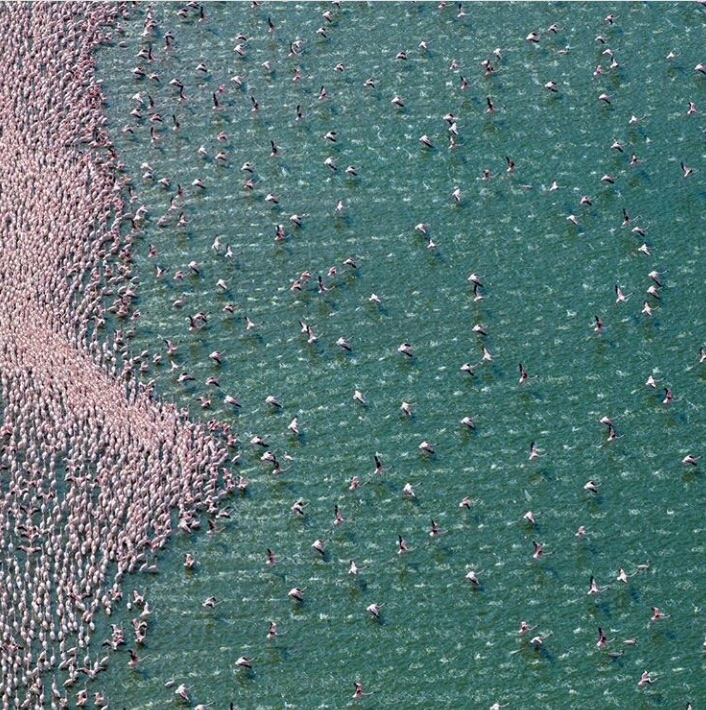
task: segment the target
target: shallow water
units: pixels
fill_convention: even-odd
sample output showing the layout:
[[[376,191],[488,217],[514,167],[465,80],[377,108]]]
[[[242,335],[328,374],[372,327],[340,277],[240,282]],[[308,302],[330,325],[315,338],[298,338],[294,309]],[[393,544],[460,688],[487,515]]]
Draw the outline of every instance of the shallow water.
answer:
[[[97,55],[114,139],[140,204],[149,210],[135,262],[140,283],[134,347],[162,353],[163,363],[144,375],[163,398],[176,400],[196,418],[229,420],[240,437],[240,461],[233,471],[251,480],[247,496],[234,500],[217,533],[178,537],[159,563],[160,574],[128,581],[146,594],[153,612],[139,670],[129,669],[123,647],[98,683],[114,707],[163,707],[174,699],[172,681],[189,685],[193,702],[244,708],[341,707],[351,702],[354,679],[374,694],[357,701],[371,707],[576,707],[600,697],[606,707],[680,706],[706,697],[702,651],[704,588],[703,474],[679,461],[703,448],[704,371],[697,354],[703,339],[703,115],[687,115],[689,100],[706,107],[704,76],[692,69],[702,59],[704,8],[697,4],[482,4],[439,8],[436,4],[207,4],[205,21],[179,19],[176,3],[154,5],[156,31],[141,38],[148,5],[131,6],[123,42]],[[135,92],[151,96],[163,120],[152,145],[146,105],[141,120],[130,116]],[[285,470],[277,477],[248,442],[255,433],[265,438]],[[641,313],[653,269],[663,284],[651,318]],[[547,638],[538,650],[516,632],[523,618]],[[615,580],[618,568],[650,563],[625,585]],[[458,117],[457,145],[450,150],[447,111]],[[209,323],[190,333],[188,315],[206,311]],[[245,160],[255,164],[253,191],[243,190]],[[130,71],[138,63],[161,80],[135,80]],[[480,275],[483,299],[475,302],[467,276]],[[607,443],[603,415],[612,417],[619,439]],[[313,276],[299,293],[289,288],[305,269]],[[305,589],[303,606],[286,598],[293,585]],[[309,346],[298,321],[309,323],[319,339]],[[179,343],[172,369],[162,340]],[[241,654],[253,658],[253,672],[232,665]],[[365,612],[372,602],[383,604],[380,624]],[[276,620],[282,636],[266,641],[268,620]],[[598,625],[610,639],[606,650],[595,648]],[[533,539],[545,543],[547,556],[533,560]],[[304,519],[289,512],[296,498],[306,502]],[[651,686],[636,686],[645,668],[657,679]],[[198,558],[195,571],[182,569],[186,551]],[[186,102],[168,81],[175,76],[184,81]],[[426,438],[437,452],[423,457],[416,447]],[[472,568],[483,582],[477,590],[463,576]],[[649,624],[652,605],[671,617]],[[310,548],[317,537],[326,543],[324,559]],[[234,394],[243,406],[236,413],[222,399]],[[303,40],[300,57],[287,56],[294,39]],[[153,63],[135,57],[151,41]],[[178,182],[186,198],[169,212]],[[383,458],[384,474],[373,475],[375,451]],[[396,352],[402,341],[413,345],[412,359]],[[464,362],[479,363],[473,378],[459,369]],[[471,433],[458,422],[467,414],[477,422]],[[615,283],[631,298],[615,305]],[[494,359],[481,365],[481,338]],[[362,568],[357,578],[346,573],[351,558]],[[411,419],[398,410],[403,399],[413,404]],[[170,51],[162,49],[168,28],[176,38]],[[398,556],[397,535],[403,535],[410,549]],[[176,381],[182,370],[197,378],[184,386]],[[587,595],[592,574],[604,592]],[[242,31],[245,58],[232,52]],[[277,412],[264,402],[269,394],[282,401]],[[531,440],[544,455],[528,462]],[[497,72],[485,78],[483,60],[490,59]],[[524,40],[532,29],[541,33],[537,46]],[[664,386],[673,389],[673,403],[663,406]],[[594,333],[594,315],[602,317],[606,331]],[[223,351],[221,367],[208,359],[213,350]],[[285,241],[274,242],[277,224],[285,226]],[[589,478],[598,482],[597,495],[583,489]],[[520,361],[531,378],[518,386]],[[413,500],[401,494],[408,481],[417,493]],[[351,342],[351,353],[335,345],[340,336]],[[212,610],[201,605],[212,594],[220,603]],[[537,519],[534,528],[521,517],[530,509]],[[431,518],[445,533],[429,537]],[[364,406],[352,401],[356,388],[367,398]],[[654,391],[643,384],[651,372],[658,382]],[[286,430],[296,415],[302,435]],[[202,410],[198,396],[211,397],[211,409]],[[265,566],[268,546],[280,561]],[[556,95],[542,87],[550,79],[559,85]],[[483,339],[471,330],[478,322],[488,331]],[[222,166],[214,158],[221,148],[229,155]],[[121,611],[126,630],[135,610]],[[345,522],[333,525],[336,503]],[[211,94],[223,84],[216,111]],[[696,170],[685,180],[680,162]],[[349,492],[354,474],[365,484]],[[620,67],[609,70],[611,48]],[[320,273],[329,291],[317,292]],[[303,214],[301,229],[288,219]],[[221,387],[203,384],[213,374]],[[623,207],[632,221],[621,227]]]

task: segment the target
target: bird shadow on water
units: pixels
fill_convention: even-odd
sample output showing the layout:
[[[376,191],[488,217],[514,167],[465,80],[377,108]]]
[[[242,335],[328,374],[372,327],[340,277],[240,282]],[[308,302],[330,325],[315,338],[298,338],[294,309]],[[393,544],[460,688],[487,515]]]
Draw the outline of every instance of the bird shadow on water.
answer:
[[[256,674],[254,670],[250,668],[245,669],[237,669],[243,672],[234,673],[237,683],[242,685],[246,683],[252,682],[256,678]]]
[[[421,504],[419,500],[416,495],[413,497],[405,496],[404,502],[406,506],[411,507],[417,510],[420,508]]]
[[[357,598],[366,593],[368,587],[368,583],[362,578],[357,576],[353,583],[349,586],[349,596],[352,598]]]
[[[419,573],[420,569],[420,563],[406,559],[401,561],[401,565],[399,569],[399,576],[402,578],[407,578],[411,573],[415,575]]]
[[[259,345],[264,345],[265,342],[263,336],[260,334],[249,331],[240,335],[240,341],[253,342]]]
[[[465,446],[471,443],[475,439],[479,436],[477,431],[474,426],[472,429],[464,425],[459,430],[459,437],[461,444]]]
[[[387,495],[396,496],[397,492],[397,489],[392,482],[386,479],[377,476],[369,479],[363,484],[370,486],[376,495]],[[410,499],[410,501],[416,502],[415,499]]]
[[[454,557],[453,550],[446,544],[441,543],[434,546],[430,554],[432,560],[437,563],[443,564],[451,560]]]
[[[542,403],[546,401],[546,397],[542,394],[536,391],[537,390],[529,391],[526,390],[521,393],[520,398],[521,403],[526,406],[533,404],[538,404]]]
[[[292,655],[290,648],[286,645],[281,646],[274,644],[269,646],[268,655],[275,657],[278,660],[286,661],[290,659]]]
[[[528,480],[531,484],[538,484],[544,482],[548,482],[556,480],[556,477],[549,467],[540,467],[532,470],[529,475]]]

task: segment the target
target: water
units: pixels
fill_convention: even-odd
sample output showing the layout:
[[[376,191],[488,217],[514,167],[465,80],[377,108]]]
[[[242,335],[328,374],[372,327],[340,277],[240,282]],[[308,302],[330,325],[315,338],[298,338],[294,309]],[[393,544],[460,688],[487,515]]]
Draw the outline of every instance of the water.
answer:
[[[139,669],[128,668],[125,647],[116,653],[100,682],[113,707],[163,707],[173,701],[176,684],[187,683],[193,703],[244,708],[425,707],[580,707],[599,698],[604,707],[655,707],[704,702],[704,476],[680,458],[702,453],[705,373],[697,358],[706,325],[703,303],[703,119],[686,113],[690,101],[706,107],[704,77],[692,68],[702,59],[704,8],[693,3],[468,4],[459,18],[457,5],[415,4],[207,4],[205,22],[177,16],[177,4],[160,3],[151,8],[158,26],[149,39],[141,36],[148,5],[131,6],[122,48],[114,44],[97,55],[112,133],[140,204],[149,210],[135,260],[140,281],[135,347],[162,353],[164,364],[145,374],[161,397],[175,400],[196,418],[229,420],[240,437],[238,473],[250,480],[247,496],[234,499],[216,534],[180,535],[159,562],[160,575],[128,581],[147,596],[153,611]],[[285,471],[275,477],[250,438],[265,437]],[[538,650],[516,632],[524,618],[546,639]],[[130,116],[137,91],[155,101],[139,120]],[[470,376],[458,368],[481,361],[481,339],[493,356]],[[660,273],[660,299],[646,296],[652,269]],[[617,569],[644,566],[626,585],[616,581]],[[187,316],[207,312],[208,324],[191,333]],[[447,111],[457,117],[457,145],[450,150]],[[161,80],[135,80],[130,72],[138,63]],[[480,275],[483,299],[475,302],[467,276]],[[607,443],[604,415],[612,417],[619,439]],[[319,340],[308,346],[298,321],[309,323]],[[298,293],[289,288],[305,269],[313,276]],[[148,116],[160,112],[156,143],[151,143]],[[305,589],[303,606],[286,598],[293,585]],[[172,369],[162,339],[179,343]],[[383,604],[381,624],[365,612],[372,602]],[[266,641],[267,621],[276,620],[282,636]],[[232,665],[241,654],[253,658],[252,672]],[[595,648],[599,625],[610,638],[606,649]],[[289,512],[296,499],[306,501],[304,519]],[[546,557],[533,560],[533,540],[544,542]],[[186,551],[197,556],[195,571],[182,569]],[[636,686],[646,668],[657,679],[651,686]],[[352,700],[356,679],[372,695]],[[464,576],[472,568],[483,582],[476,590]],[[326,543],[325,559],[310,548],[317,537]],[[671,617],[649,624],[653,605]],[[422,439],[434,445],[435,456],[419,455]],[[396,352],[402,341],[413,345],[412,359]],[[296,438],[286,427],[296,415],[302,434]],[[154,62],[135,57],[151,42]],[[225,394],[238,396],[242,410],[223,403]],[[410,551],[397,555],[397,535],[404,536]],[[179,183],[186,197],[167,210]],[[615,305],[615,283],[631,298]],[[478,427],[470,433],[459,422],[468,414]],[[346,573],[351,558],[362,568],[357,578]],[[403,400],[413,403],[411,419],[398,411]],[[162,50],[167,29],[174,33],[174,48]],[[220,368],[207,357],[214,349],[224,353]],[[269,394],[283,402],[277,412],[264,402]],[[587,595],[592,574],[604,592]],[[265,565],[267,547],[278,555],[275,567]],[[181,77],[187,101],[168,81]],[[183,386],[176,381],[183,370],[197,378]],[[594,333],[594,315],[601,315],[606,332]],[[544,455],[527,461],[531,440]],[[663,406],[664,386],[673,389],[674,402]],[[286,240],[274,242],[277,224],[285,225]],[[299,57],[287,56],[296,39],[302,40]],[[350,354],[335,345],[340,336],[351,342]],[[334,526],[334,505],[339,505],[345,522]],[[598,482],[598,494],[583,490],[589,478]],[[520,361],[531,379],[518,386]],[[355,491],[347,489],[354,474],[365,484]],[[524,39],[533,29],[541,34],[537,46]],[[641,313],[645,298],[655,309],[651,318]],[[136,610],[121,610],[126,630]],[[356,388],[367,398],[363,407],[352,400]],[[402,495],[404,483],[413,484],[415,499]],[[489,333],[485,339],[471,331],[480,322]],[[431,518],[445,534],[430,538]],[[373,475],[376,451],[386,469]],[[209,595],[219,600],[213,610],[201,606]],[[654,391],[644,384],[651,372],[659,383]],[[537,517],[534,527],[522,519],[528,509]],[[255,164],[253,175],[239,169],[246,160]],[[484,58],[497,70],[484,77]],[[696,170],[684,179],[680,162]],[[318,293],[319,273],[329,290]],[[288,219],[303,214],[301,229]]]

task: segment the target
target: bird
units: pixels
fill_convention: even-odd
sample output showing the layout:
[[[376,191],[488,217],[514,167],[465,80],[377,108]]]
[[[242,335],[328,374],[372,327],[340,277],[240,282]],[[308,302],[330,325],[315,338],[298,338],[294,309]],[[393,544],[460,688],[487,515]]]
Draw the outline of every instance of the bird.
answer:
[[[593,575],[591,575],[589,582],[589,589],[587,593],[589,595],[593,595],[597,594],[606,589],[606,587],[599,587]]]
[[[661,275],[655,270],[653,270],[648,273],[649,278],[653,280],[656,285],[661,288],[662,286],[661,279]]]
[[[618,303],[627,301],[630,295],[625,295],[620,286],[617,283],[615,286],[616,299],[615,303],[618,304]]]
[[[617,580],[626,584],[629,578],[633,576],[638,572],[634,572],[631,574],[627,574],[621,566],[618,571],[617,577],[616,578]]]
[[[190,699],[187,686],[183,683],[178,685],[175,691],[175,695],[179,696],[183,700],[188,703]]]
[[[684,179],[694,174],[695,170],[694,169],[689,167],[683,162],[680,163]]]
[[[460,423],[465,427],[470,430],[475,430],[475,425],[471,417],[467,416],[466,416],[462,418]]]
[[[297,587],[293,587],[293,588],[289,590],[288,595],[291,598],[299,602],[303,602],[304,599],[303,594],[303,590]]]
[[[244,656],[240,656],[235,662],[235,666],[243,667],[248,669],[252,669],[252,663],[250,659]]]
[[[333,524],[335,525],[339,525],[344,522],[345,519],[343,517],[340,508],[336,503],[334,506],[334,519]]]
[[[425,440],[420,443],[418,448],[422,453],[426,453],[431,455],[435,454],[435,451],[433,447]]]
[[[640,679],[638,682],[638,687],[641,687],[647,684],[651,684],[654,682],[649,671],[645,670],[641,675]]]
[[[480,587],[480,581],[477,576],[475,570],[471,570],[465,574],[465,578],[471,582],[474,587]]]
[[[652,607],[651,612],[652,610],[652,614],[649,622],[653,622],[666,619],[671,615],[663,613],[658,607]]]
[[[351,352],[352,348],[349,342],[343,337],[339,337],[336,342],[337,345],[341,347],[344,351]]]
[[[291,506],[290,510],[294,513],[301,516],[305,514],[304,507],[305,509],[305,504],[300,498]]]
[[[533,630],[538,626],[531,626],[526,620],[521,620],[519,626],[518,634],[522,635]]]
[[[368,695],[372,692],[365,692],[361,683],[354,680],[354,693],[352,697],[355,699],[363,697],[364,695]]]
[[[661,300],[661,296],[657,286],[653,284],[651,284],[647,289],[647,293],[654,298],[658,300]]]
[[[597,630],[598,634],[598,638],[596,643],[596,647],[601,648],[605,647],[608,642],[608,640],[601,626],[599,626]]]
[[[543,635],[539,634],[530,639],[529,643],[536,649],[538,649],[542,646],[544,641],[551,633]]]
[[[483,287],[483,283],[481,281],[479,277],[476,273],[471,273],[467,278],[468,281],[473,284],[474,287],[482,288]]]
[[[533,460],[541,456],[541,452],[540,451],[536,446],[534,441],[533,440],[530,444],[530,450],[528,458],[529,460]]]
[[[411,358],[413,355],[412,346],[408,343],[403,343],[398,346],[398,352],[407,356]]]
[[[192,554],[187,552],[184,556],[184,562],[183,564],[185,569],[193,569],[196,564],[196,559]]]
[[[371,615],[371,616],[377,620],[380,620],[381,618],[380,610],[382,606],[381,604],[373,603],[366,607],[366,609]]]

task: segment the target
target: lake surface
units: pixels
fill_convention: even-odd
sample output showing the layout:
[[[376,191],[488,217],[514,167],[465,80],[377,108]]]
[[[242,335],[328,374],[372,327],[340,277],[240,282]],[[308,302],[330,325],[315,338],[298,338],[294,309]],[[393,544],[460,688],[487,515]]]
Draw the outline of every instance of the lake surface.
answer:
[[[283,3],[207,3],[204,16],[170,2],[130,6],[117,41],[97,54],[111,132],[132,184],[134,206],[148,209],[135,258],[140,281],[133,347],[163,356],[142,378],[197,419],[228,421],[239,436],[232,473],[249,479],[248,494],[233,498],[215,533],[177,536],[159,562],[159,575],[132,576],[126,586],[146,594],[152,614],[139,666],[129,668],[126,646],[115,653],[100,683],[112,707],[162,708],[180,704],[173,690],[186,683],[193,705],[246,708],[480,708],[653,707],[701,707],[706,697],[704,654],[706,573],[703,463],[681,464],[684,455],[702,456],[706,437],[706,363],[699,363],[699,347],[706,342],[704,279],[706,76],[693,68],[704,58],[706,10],[698,3],[466,3]],[[276,476],[251,438],[263,436],[283,470]],[[125,607],[110,620],[129,628],[136,611]],[[209,317],[190,330],[188,318],[201,310]],[[240,655],[252,659],[252,670],[233,666]],[[292,587],[303,589],[304,603],[287,598]],[[611,417],[617,438],[610,442],[604,416]],[[289,510],[296,500],[305,501],[304,517]],[[267,640],[268,621],[276,621],[279,635]],[[370,695],[353,700],[354,680]],[[182,566],[186,552],[198,561],[191,571]],[[160,78],[134,77],[136,65]],[[544,544],[544,556],[534,559],[534,541]],[[654,606],[670,617],[650,622]],[[325,545],[324,557],[310,547],[319,538]],[[655,682],[637,686],[645,669]],[[380,621],[365,610],[381,604]],[[521,619],[536,629],[520,636]],[[475,298],[470,273],[482,283]],[[609,641],[597,648],[599,626]],[[628,298],[616,304],[616,284]],[[542,455],[530,461],[530,441]],[[432,518],[443,534],[430,536]],[[170,358],[164,340],[178,344]],[[519,384],[521,362],[530,377]],[[474,569],[481,586],[465,578]],[[307,323],[318,339],[308,344]],[[287,429],[296,416],[300,434]],[[426,440],[436,453],[419,452]],[[398,535],[409,549],[398,554]],[[267,547],[278,561],[267,566]]]

